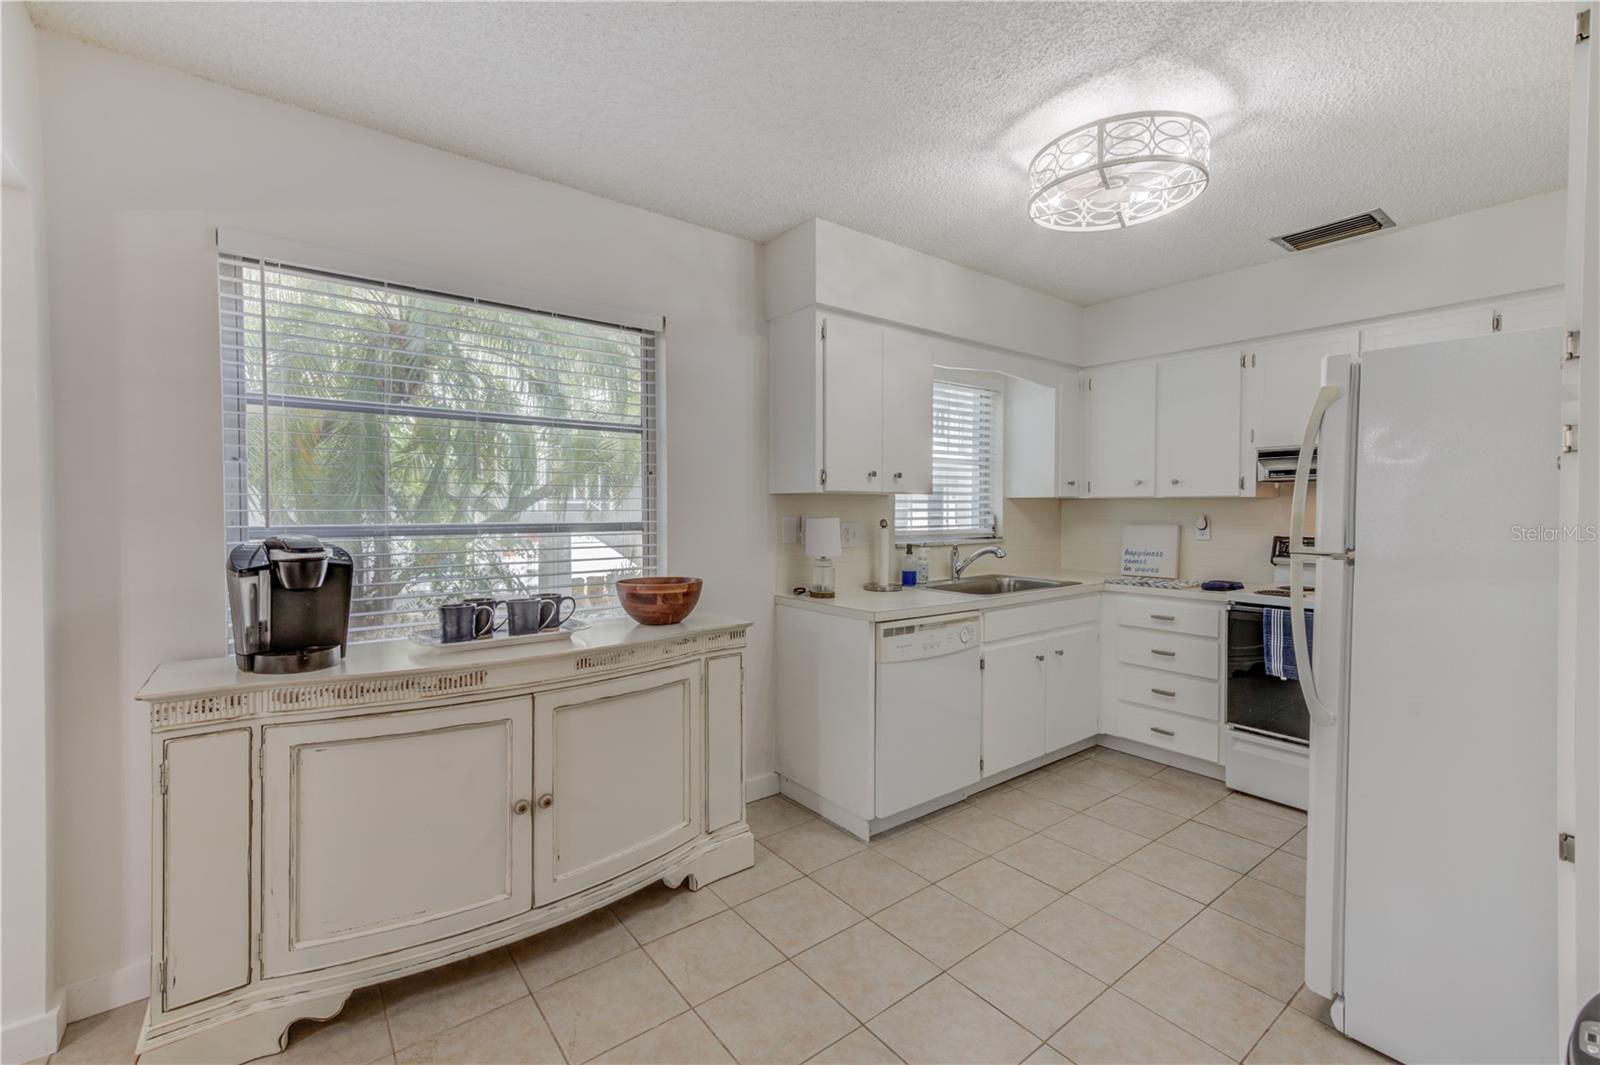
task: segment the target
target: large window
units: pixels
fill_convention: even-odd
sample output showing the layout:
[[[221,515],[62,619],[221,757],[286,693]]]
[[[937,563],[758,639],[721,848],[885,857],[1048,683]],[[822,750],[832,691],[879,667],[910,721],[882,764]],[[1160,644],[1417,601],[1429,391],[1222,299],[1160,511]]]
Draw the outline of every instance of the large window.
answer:
[[[991,389],[936,379],[933,386],[933,493],[896,495],[896,536],[902,540],[950,540],[992,538],[998,534],[996,494],[996,413],[1000,393]]]
[[[656,573],[658,553],[654,333],[223,254],[219,269],[227,544],[284,532],[309,533],[346,548],[356,561],[351,640],[383,640],[437,624],[436,604],[465,595],[554,591],[576,596],[581,610],[598,613],[615,607],[610,583],[617,577]]]

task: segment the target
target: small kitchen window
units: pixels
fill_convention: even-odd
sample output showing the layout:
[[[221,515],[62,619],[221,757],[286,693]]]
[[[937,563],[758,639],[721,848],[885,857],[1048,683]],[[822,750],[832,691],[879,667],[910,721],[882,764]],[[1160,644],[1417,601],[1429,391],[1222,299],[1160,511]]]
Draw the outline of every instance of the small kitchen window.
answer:
[[[933,491],[929,494],[904,494],[895,496],[896,537],[901,541],[961,541],[998,537],[998,507],[999,461],[998,426],[1000,391],[956,381],[935,380],[933,386],[932,439]]]
[[[436,604],[469,595],[570,594],[589,615],[614,611],[614,579],[657,573],[661,538],[657,482],[656,333],[225,253],[219,259],[226,547],[284,532],[312,535],[350,551],[356,568],[349,631],[352,642],[394,639],[437,624]]]

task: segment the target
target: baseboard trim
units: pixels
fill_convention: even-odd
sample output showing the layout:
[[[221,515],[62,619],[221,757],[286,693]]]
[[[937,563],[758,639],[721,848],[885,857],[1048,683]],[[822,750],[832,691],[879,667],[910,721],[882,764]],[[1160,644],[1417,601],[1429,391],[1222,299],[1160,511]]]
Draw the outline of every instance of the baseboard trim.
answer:
[[[148,960],[137,963],[69,985],[65,990],[65,1016],[67,1022],[77,1021],[149,997],[150,971]]]
[[[1095,738],[1095,744],[1113,750],[1140,757],[1222,781],[1225,776],[1224,766],[1217,762],[1212,762],[1116,736],[1101,734]]]
[[[745,795],[746,803],[774,795],[779,794],[779,778],[775,771],[748,777],[745,783]]]
[[[63,1007],[62,997],[58,995],[53,1007],[39,1014],[7,1025],[0,1031],[0,1060],[7,1065],[18,1065],[44,1058],[58,1050],[67,1020],[66,1011]]]

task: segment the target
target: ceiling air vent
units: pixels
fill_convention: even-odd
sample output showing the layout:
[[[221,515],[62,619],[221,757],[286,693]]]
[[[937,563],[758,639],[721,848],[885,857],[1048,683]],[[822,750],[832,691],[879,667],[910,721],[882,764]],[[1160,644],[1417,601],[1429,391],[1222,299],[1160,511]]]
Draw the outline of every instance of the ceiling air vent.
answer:
[[[1381,209],[1365,213],[1278,237],[1271,238],[1273,243],[1289,251],[1303,251],[1394,227],[1392,219]]]

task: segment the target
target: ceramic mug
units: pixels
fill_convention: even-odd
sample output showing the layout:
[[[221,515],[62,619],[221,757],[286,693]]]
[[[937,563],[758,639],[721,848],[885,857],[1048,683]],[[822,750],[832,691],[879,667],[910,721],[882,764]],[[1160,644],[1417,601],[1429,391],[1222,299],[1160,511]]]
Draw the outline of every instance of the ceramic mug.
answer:
[[[544,594],[537,596],[541,603],[541,629],[550,628],[557,628],[572,617],[576,609],[576,601],[574,597],[555,594]],[[563,604],[568,604],[569,608],[564,616],[560,612]]]
[[[550,614],[545,601],[537,597],[506,600],[506,621],[509,634],[513,636],[531,635],[542,631]]]
[[[479,602],[464,602],[440,605],[439,610],[442,642],[449,643],[470,641],[491,636],[495,628],[495,612],[493,607]]]

